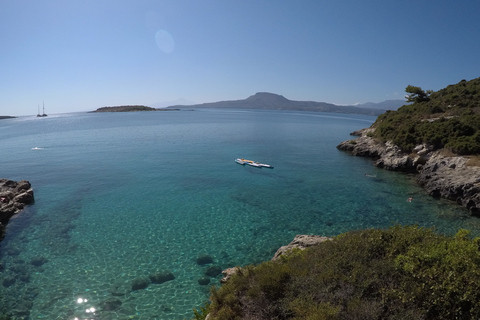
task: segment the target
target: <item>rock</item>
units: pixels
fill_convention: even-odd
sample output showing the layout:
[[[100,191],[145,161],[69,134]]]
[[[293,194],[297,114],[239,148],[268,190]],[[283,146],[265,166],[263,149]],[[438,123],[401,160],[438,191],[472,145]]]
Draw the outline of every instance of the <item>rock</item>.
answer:
[[[302,250],[308,247],[314,246],[326,241],[331,240],[331,238],[322,236],[314,235],[296,235],[292,242],[285,246],[280,247],[275,254],[271,260],[274,261],[280,259],[280,255],[281,256],[286,254],[294,248],[297,248]]]
[[[107,311],[113,311],[119,309],[122,304],[121,300],[120,300],[116,298],[110,298],[100,303],[100,306],[102,310]]]
[[[148,279],[144,278],[138,278],[132,281],[131,291],[146,289],[150,283]]]
[[[161,284],[167,281],[173,280],[175,279],[174,275],[170,272],[168,271],[164,271],[166,272],[158,272],[154,274],[149,275],[149,278],[152,283],[157,284]]]
[[[201,277],[203,278],[198,279],[198,283],[201,285],[208,285],[210,282],[211,281],[210,278],[206,277]]]
[[[21,211],[25,206],[34,202],[34,198],[33,189],[28,181],[24,180],[18,182],[6,179],[0,179],[0,223],[6,224],[13,215]]]
[[[112,286],[109,291],[113,296],[123,296],[130,292],[130,288],[132,287],[127,284],[121,283],[117,283],[113,285]]]
[[[197,257],[197,264],[202,265],[204,265],[208,264],[213,263],[213,257],[209,255],[201,255]]]
[[[218,275],[222,273],[222,268],[218,266],[209,266],[205,272],[205,275],[212,277],[216,277]]]
[[[4,276],[3,282],[4,283],[2,283],[4,287],[9,287],[13,285],[16,281],[16,278],[12,276],[6,276],[5,278]]]
[[[35,257],[31,259],[30,264],[31,264],[37,267],[41,266],[47,262],[49,260],[44,257]]]
[[[417,181],[431,196],[448,199],[456,202],[469,210],[472,215],[480,215],[480,167],[470,166],[466,164],[468,159],[460,156],[446,156],[437,151],[433,151],[434,147],[426,144],[417,145],[413,150],[413,154],[406,154],[397,146],[390,142],[384,143],[379,142],[368,136],[374,129],[370,128],[356,131],[355,133],[360,136],[359,138],[342,142],[337,147],[338,149],[350,152],[354,155],[368,157],[375,159],[375,166],[389,170],[407,172],[417,174]]]
[[[230,277],[238,272],[241,268],[239,267],[231,267],[233,268],[228,268],[222,271],[223,277],[220,282],[223,283],[227,282],[230,278]]]

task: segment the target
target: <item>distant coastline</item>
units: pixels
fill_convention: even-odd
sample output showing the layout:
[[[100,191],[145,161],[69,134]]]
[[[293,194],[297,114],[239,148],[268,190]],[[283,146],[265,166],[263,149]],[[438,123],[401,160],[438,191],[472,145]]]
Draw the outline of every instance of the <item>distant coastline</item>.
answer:
[[[187,108],[191,109],[204,108],[220,108],[243,109],[276,110],[288,110],[314,112],[325,112],[351,114],[360,114],[372,116],[377,116],[384,113],[388,110],[395,110],[406,102],[401,100],[390,100],[378,104],[372,103],[356,106],[342,106],[324,102],[306,101],[298,101],[290,100],[281,95],[265,92],[259,92],[245,99],[241,100],[220,101],[216,102],[190,105],[177,105],[166,107],[170,108],[182,109]]]
[[[15,118],[17,117],[11,116],[0,116],[0,119],[8,119]]]
[[[101,107],[94,111],[89,112],[91,113],[110,112],[128,112],[149,111],[175,111],[180,109],[158,109],[141,105],[126,105],[124,106],[119,106]]]

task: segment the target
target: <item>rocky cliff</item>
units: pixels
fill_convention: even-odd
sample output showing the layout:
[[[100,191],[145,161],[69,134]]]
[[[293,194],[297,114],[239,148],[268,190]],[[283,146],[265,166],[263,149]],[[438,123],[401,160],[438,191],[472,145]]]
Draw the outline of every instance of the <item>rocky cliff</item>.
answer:
[[[445,198],[454,201],[468,209],[472,215],[480,216],[480,167],[467,165],[468,158],[459,156],[447,156],[442,154],[442,151],[432,151],[434,147],[424,144],[416,146],[414,150],[411,154],[405,154],[397,146],[390,142],[384,143],[377,140],[372,137],[373,128],[368,128],[351,133],[351,135],[358,136],[358,138],[342,142],[336,147],[340,150],[349,152],[353,155],[374,158],[376,166],[384,169],[396,171],[408,172],[417,174],[417,182],[426,189],[431,196]]]
[[[3,238],[4,227],[11,217],[15,214],[19,212],[27,205],[33,203],[34,199],[33,190],[29,181],[23,180],[18,182],[6,179],[0,179],[0,239]]]

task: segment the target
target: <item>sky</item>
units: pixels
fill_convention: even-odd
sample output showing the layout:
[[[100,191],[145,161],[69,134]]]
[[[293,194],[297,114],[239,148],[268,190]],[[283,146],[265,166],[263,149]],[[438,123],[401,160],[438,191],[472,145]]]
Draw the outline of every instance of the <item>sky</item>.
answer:
[[[404,98],[406,85],[419,86],[423,89],[436,91],[463,79],[470,80],[480,76],[480,0],[329,0],[106,0],[0,0],[0,115],[34,115],[43,104],[47,114],[89,111],[105,106],[126,105],[143,105],[158,107],[181,103],[199,103],[245,99],[257,92],[269,92],[282,95],[291,100],[327,102],[344,105]]]

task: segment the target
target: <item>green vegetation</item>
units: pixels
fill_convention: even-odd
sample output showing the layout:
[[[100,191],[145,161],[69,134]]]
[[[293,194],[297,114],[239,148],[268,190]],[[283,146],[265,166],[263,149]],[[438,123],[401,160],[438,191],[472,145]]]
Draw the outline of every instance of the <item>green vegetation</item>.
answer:
[[[455,154],[464,155],[480,154],[480,77],[469,81],[463,80],[457,84],[449,86],[436,92],[422,90],[421,87],[407,86],[406,91],[408,93],[407,100],[413,102],[413,104],[403,106],[396,111],[388,111],[378,117],[372,127],[376,128],[375,137],[383,141],[392,141],[407,153],[412,151],[415,145],[426,143],[437,149],[445,148]]]
[[[195,312],[195,320],[204,319],[208,311],[211,319],[312,319],[478,319],[480,315],[480,238],[471,239],[467,230],[461,230],[454,236],[443,236],[431,230],[414,226],[395,226],[385,230],[374,229],[348,232],[334,239],[302,251],[298,250],[277,262],[270,261],[254,266],[245,267],[220,288],[212,288],[210,303]]]
[[[156,109],[154,108],[149,107],[141,105],[127,105],[125,106],[115,106],[98,108],[95,112],[123,112],[142,111],[156,111]]]

